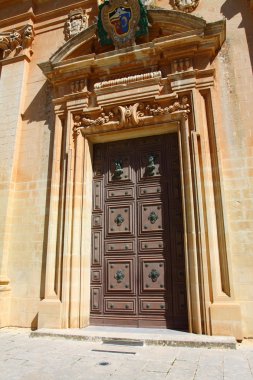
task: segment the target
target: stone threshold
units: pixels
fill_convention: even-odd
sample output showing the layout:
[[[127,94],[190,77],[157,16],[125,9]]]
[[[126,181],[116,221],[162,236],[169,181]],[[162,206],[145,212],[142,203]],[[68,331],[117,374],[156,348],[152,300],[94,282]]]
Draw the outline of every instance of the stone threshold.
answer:
[[[134,328],[118,327],[87,326],[89,327],[78,329],[50,329],[42,328],[31,332],[30,337],[48,337],[74,340],[90,342],[99,342],[105,344],[132,346],[152,346],[150,345],[159,346],[186,347],[224,349],[236,349],[236,340],[234,337],[226,336],[213,336],[201,335],[190,333],[166,329]]]

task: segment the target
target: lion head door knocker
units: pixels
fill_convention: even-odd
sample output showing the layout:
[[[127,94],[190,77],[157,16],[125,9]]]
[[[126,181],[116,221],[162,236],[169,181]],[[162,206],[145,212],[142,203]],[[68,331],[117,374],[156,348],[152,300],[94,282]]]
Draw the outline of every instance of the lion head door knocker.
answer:
[[[155,172],[155,156],[152,154],[148,156],[148,164],[147,164],[145,172],[146,176],[154,176]]]
[[[175,9],[185,12],[189,13],[194,11],[197,7],[199,4],[199,0],[175,0],[174,6],[174,10]]]
[[[120,180],[123,173],[123,168],[122,166],[123,164],[121,160],[115,160],[114,164],[115,166],[114,172],[112,178],[114,180]]]
[[[118,49],[124,47],[135,45],[135,38],[144,35],[148,33],[148,26],[147,11],[141,0],[106,0],[99,6],[98,27],[98,32],[100,41],[102,45],[114,44],[115,48]]]

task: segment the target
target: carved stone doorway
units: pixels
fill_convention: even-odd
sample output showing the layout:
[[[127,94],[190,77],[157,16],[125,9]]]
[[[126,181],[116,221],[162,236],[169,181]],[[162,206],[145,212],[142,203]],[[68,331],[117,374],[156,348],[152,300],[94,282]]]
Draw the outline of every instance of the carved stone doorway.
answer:
[[[169,134],[94,145],[93,162],[93,197],[92,230],[91,287],[91,308],[90,323],[98,325],[114,325],[144,327],[158,327],[188,330],[188,320],[186,287],[184,240],[179,151],[177,133]]]

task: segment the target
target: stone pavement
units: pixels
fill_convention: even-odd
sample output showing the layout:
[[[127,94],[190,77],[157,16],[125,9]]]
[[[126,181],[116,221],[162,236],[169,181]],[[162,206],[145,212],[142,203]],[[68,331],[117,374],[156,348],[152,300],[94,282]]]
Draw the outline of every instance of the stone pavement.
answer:
[[[253,380],[253,345],[246,341],[239,345],[236,350],[220,349],[149,346],[125,346],[104,344],[100,342],[89,342],[47,337],[30,338],[30,331],[23,329],[0,329],[0,380],[76,380],[80,379],[87,380],[145,380],[165,379],[170,380]]]

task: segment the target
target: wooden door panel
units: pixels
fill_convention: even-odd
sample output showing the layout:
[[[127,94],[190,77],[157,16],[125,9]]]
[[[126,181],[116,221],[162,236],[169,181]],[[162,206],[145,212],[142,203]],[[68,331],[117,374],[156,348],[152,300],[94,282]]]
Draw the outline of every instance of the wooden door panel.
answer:
[[[91,271],[91,315],[90,319],[92,324],[119,325],[151,327],[187,328],[187,301],[186,297],[182,208],[179,153],[178,148],[177,135],[173,134],[95,145],[94,147],[93,180],[92,248]]]
[[[104,304],[105,302],[104,310],[105,308],[105,313],[110,314],[115,314],[119,313],[120,315],[125,314],[127,315],[136,314],[136,300],[133,298],[118,299],[114,298],[105,298]]]
[[[91,246],[92,252],[92,265],[95,266],[101,266],[102,264],[102,231],[92,231],[92,248]]]
[[[142,201],[139,202],[139,225],[138,223],[139,231],[139,236],[152,233],[160,233],[164,231],[164,216],[162,204],[161,200],[157,200],[152,202]],[[164,202],[163,205],[164,207]]]
[[[165,315],[168,309],[168,303],[162,298],[158,299],[153,297],[154,298],[146,299],[140,298],[140,313],[147,314],[160,314]]]
[[[100,269],[94,270],[94,268],[91,272],[91,280],[93,284],[102,283],[102,270]]]
[[[134,211],[133,210],[133,203],[129,204],[123,204],[119,205],[118,202],[114,204],[107,204],[106,207],[106,237],[114,237],[122,235],[122,236],[129,235],[134,235],[133,226]]]
[[[164,187],[159,184],[160,183],[154,184],[150,184],[144,183],[146,184],[140,185],[137,187],[138,191],[138,198],[142,198],[145,197],[145,198],[149,197],[149,199],[154,196],[156,197],[163,193]]]
[[[163,169],[163,164],[161,158],[161,153],[159,149],[158,151],[158,146],[156,149],[152,149],[145,151],[141,151],[140,154],[139,160],[140,164],[139,165],[140,169],[138,172],[138,181],[158,181],[161,177],[164,170]]]
[[[115,200],[120,201],[124,199],[128,200],[129,199],[134,199],[134,189],[133,187],[125,186],[126,187],[118,188],[108,188],[106,191],[106,200]]]
[[[156,293],[164,293],[166,286],[166,276],[165,261],[163,258],[159,259],[141,258],[139,261],[140,275],[139,273],[140,283],[140,294],[151,293],[149,292]]]
[[[110,154],[109,161],[109,170],[106,172],[108,173],[107,178],[107,184],[110,185],[120,185],[130,183],[134,184],[134,174],[132,159],[131,155],[123,155],[120,153],[117,154],[117,152],[113,152]]]
[[[102,313],[102,288],[100,287],[92,287],[91,290],[91,311],[97,313]]]
[[[153,255],[157,253],[159,253],[163,252],[166,247],[166,246],[165,242],[163,238],[154,238],[154,236],[151,240],[150,238],[144,239],[139,239],[139,254],[146,253],[144,254],[149,253]]]
[[[101,230],[103,223],[103,215],[101,214],[97,214],[93,213],[92,218],[92,228],[100,228]]]
[[[121,240],[114,240],[114,239],[105,242],[105,255],[112,255],[114,254],[119,256],[120,257],[121,255],[134,254],[136,253],[135,246],[135,240],[125,240],[127,239]]]
[[[94,182],[93,191],[93,211],[98,211],[102,212],[103,208],[103,180],[98,180]]]
[[[136,266],[134,258],[130,258],[126,260],[120,259],[111,259],[106,258],[105,261],[106,274],[105,289],[106,294],[120,294],[118,293],[126,294],[135,293],[135,278]]]

